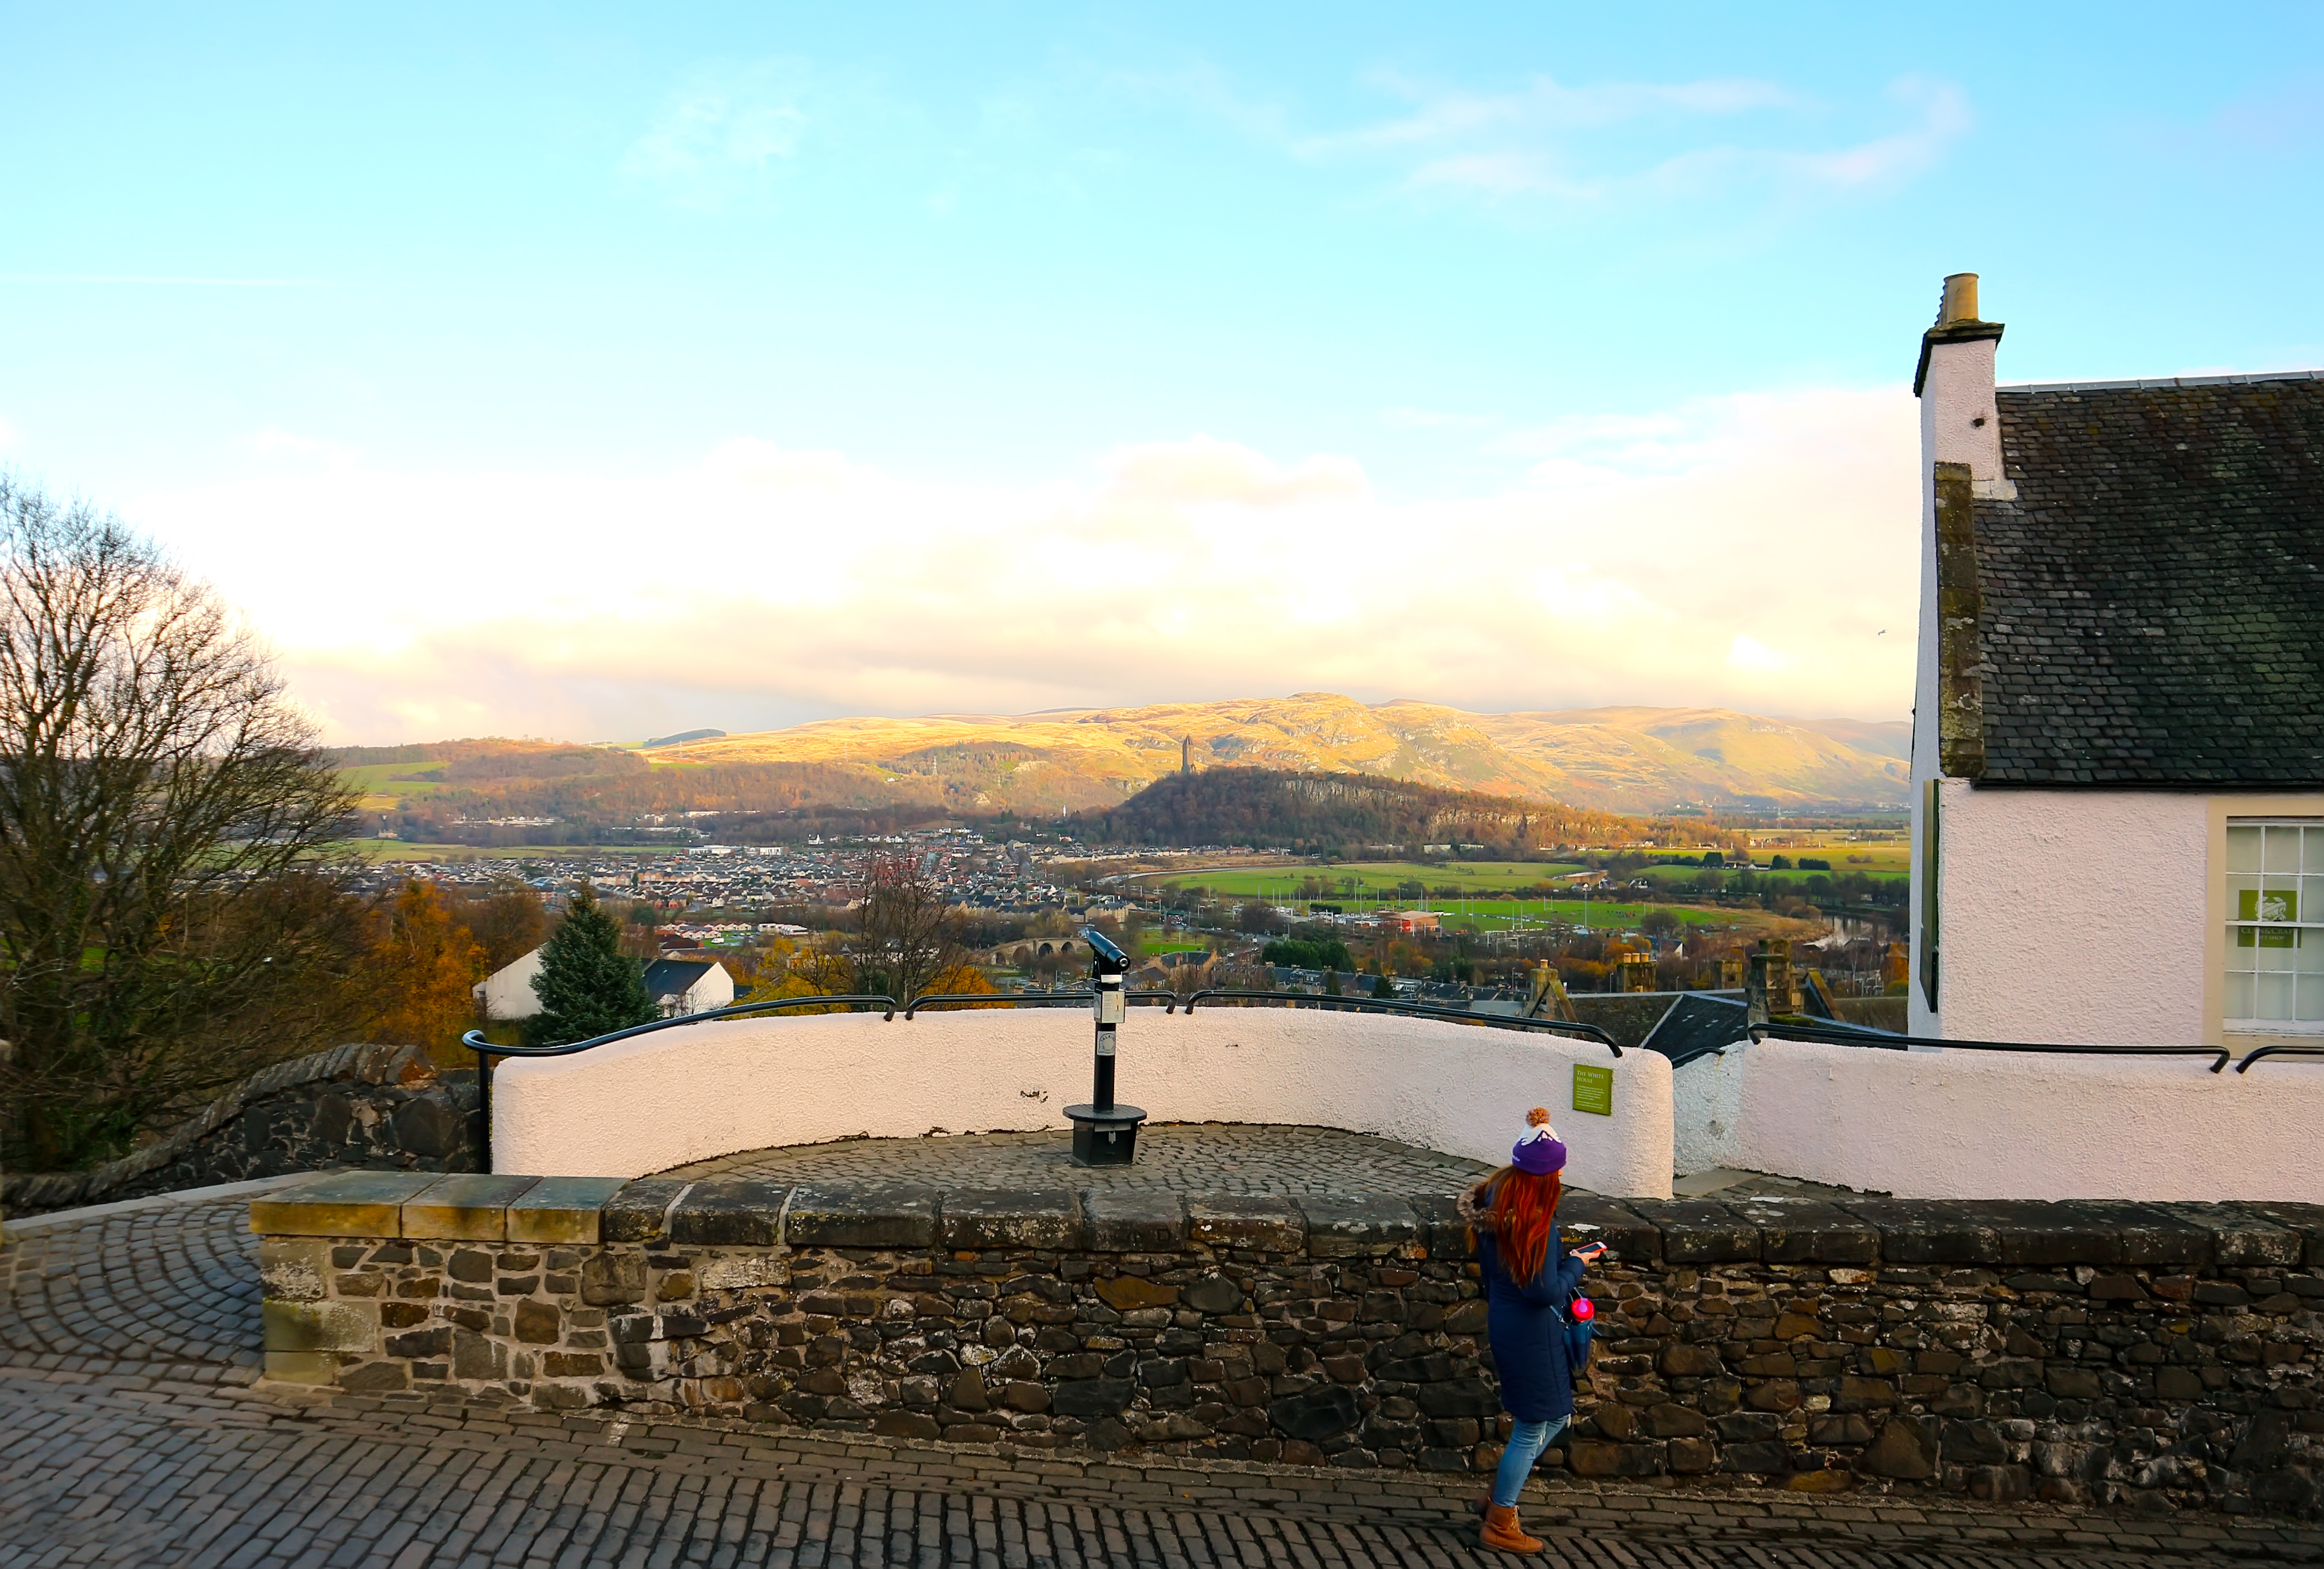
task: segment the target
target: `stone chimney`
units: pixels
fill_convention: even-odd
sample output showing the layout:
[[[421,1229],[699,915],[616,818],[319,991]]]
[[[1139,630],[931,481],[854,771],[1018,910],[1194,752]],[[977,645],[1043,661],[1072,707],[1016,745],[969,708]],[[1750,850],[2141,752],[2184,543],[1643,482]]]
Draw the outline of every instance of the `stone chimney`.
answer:
[[[1790,940],[1785,939],[1766,939],[1750,957],[1750,971],[1747,987],[1747,1007],[1749,1023],[1765,1023],[1772,1016],[1800,1014],[1802,1002],[1793,965]]]
[[[1655,959],[1651,953],[1629,951],[1623,953],[1618,962],[1618,989],[1625,993],[1652,993],[1655,988]]]
[[[1921,403],[1923,473],[1937,463],[1963,463],[1978,497],[1995,494],[2004,482],[1999,426],[1994,400],[1997,349],[2004,326],[1978,318],[1978,275],[1960,272],[1945,278],[1936,323],[1923,335],[1914,387]]]
[[[1182,775],[1190,775],[1192,771],[1191,763],[1191,735],[1182,738]]]
[[[2004,475],[2000,424],[1995,393],[1995,359],[2003,326],[1979,317],[1978,276],[1963,272],[1945,278],[1937,322],[1923,334],[1914,387],[1921,412],[1924,573],[1920,650],[1922,675],[1915,705],[1932,704],[1937,741],[1935,758],[1925,757],[1916,735],[1916,775],[1926,780],[1931,761],[1946,776],[1976,778],[1983,773],[1981,589],[1977,565],[1974,510],[1977,500],[2014,501],[2016,489]],[[1915,839],[1928,831],[1923,815],[1915,814]]]

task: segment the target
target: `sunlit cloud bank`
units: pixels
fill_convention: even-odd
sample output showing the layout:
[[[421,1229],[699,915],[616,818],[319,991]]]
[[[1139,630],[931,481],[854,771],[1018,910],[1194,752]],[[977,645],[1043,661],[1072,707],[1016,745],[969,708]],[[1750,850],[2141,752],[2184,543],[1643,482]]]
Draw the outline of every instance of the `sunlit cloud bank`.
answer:
[[[344,451],[271,431],[254,445],[255,477],[221,487],[136,497],[123,509],[246,608],[334,739],[382,742],[487,732],[607,739],[706,724],[740,731],[840,713],[992,712],[1331,689],[1371,700],[1406,695],[1488,711],[1637,702],[1889,719],[1909,706],[1916,527],[1910,399],[1893,392],[1823,391],[1707,400],[1650,417],[1573,421],[1502,440],[1530,468],[1499,494],[1443,500],[1383,496],[1348,456],[1273,457],[1208,436],[1124,448],[1056,482],[1010,490],[906,482],[836,453],[795,451],[750,436],[719,443],[684,472],[660,474],[420,473],[383,471]]]

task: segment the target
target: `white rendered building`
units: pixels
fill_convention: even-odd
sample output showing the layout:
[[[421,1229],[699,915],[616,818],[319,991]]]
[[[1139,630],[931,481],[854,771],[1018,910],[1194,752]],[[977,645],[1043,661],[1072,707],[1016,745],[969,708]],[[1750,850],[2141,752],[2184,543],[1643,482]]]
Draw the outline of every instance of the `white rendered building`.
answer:
[[[2273,1040],[2324,1043],[2324,375],[2227,376],[1997,388],[1994,370],[2002,326],[1978,319],[1975,275],[1949,277],[1938,323],[1924,335],[1915,387],[1922,419],[1923,561],[1915,732],[1910,1032],[1951,1039],[2059,1043],[2255,1045]]]

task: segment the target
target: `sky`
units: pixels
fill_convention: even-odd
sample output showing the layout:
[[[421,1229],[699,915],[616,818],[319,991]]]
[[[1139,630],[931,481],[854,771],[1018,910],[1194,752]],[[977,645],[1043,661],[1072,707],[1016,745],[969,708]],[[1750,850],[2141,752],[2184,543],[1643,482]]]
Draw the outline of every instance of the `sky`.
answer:
[[[2310,6],[1610,7],[1528,5],[398,6],[0,7],[0,463],[23,480],[117,510],[243,609],[330,740],[382,743],[488,733],[615,740],[706,725],[740,732],[836,715],[992,712],[1331,691],[1506,711],[1628,703],[1894,720],[1910,708],[1918,522],[1911,368],[1945,272],[1978,271],[2008,381],[2324,366],[2324,9]]]

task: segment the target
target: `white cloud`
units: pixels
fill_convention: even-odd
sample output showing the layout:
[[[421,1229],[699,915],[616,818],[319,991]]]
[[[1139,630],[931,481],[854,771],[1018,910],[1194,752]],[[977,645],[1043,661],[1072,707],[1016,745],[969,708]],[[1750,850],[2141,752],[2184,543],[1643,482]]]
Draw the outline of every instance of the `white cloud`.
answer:
[[[1904,127],[1827,145],[1799,147],[1800,127],[1830,116],[1778,85],[1745,79],[1571,86],[1537,75],[1516,89],[1496,94],[1387,78],[1379,85],[1411,106],[1401,115],[1354,130],[1298,140],[1294,151],[1309,160],[1383,164],[1406,195],[1452,194],[1494,202],[1547,202],[1568,208],[1603,208],[1644,203],[1835,195],[1890,189],[1925,171],[1971,124],[1966,97],[1957,86],[1910,77],[1892,83],[1886,96],[1912,117]],[[1740,119],[1757,126],[1779,112],[1783,120],[1746,139],[1727,130]]]
[[[1738,633],[1728,653],[1727,664],[1740,671],[1775,673],[1790,669],[1794,662],[1791,658],[1769,647],[1749,635]]]
[[[134,498],[124,509],[244,604],[280,648],[297,690],[340,739],[383,741],[492,731],[602,739],[703,722],[734,730],[843,712],[1020,711],[1062,706],[1337,689],[1373,700],[1412,694],[1486,710],[1608,702],[1720,703],[1764,711],[1895,715],[1910,703],[1912,640],[1875,631],[1912,623],[1917,530],[1914,407],[1902,392],[1825,391],[1733,398],[1533,433],[1545,463],[1498,492],[1421,501],[1383,497],[1346,455],[1286,461],[1205,436],[1125,447],[1076,473],[1019,488],[907,482],[834,452],[799,452],[755,436],[718,443],[687,468],[663,473],[440,473],[260,462],[237,483]]]
[[[859,87],[819,78],[801,60],[779,58],[742,67],[708,69],[673,97],[650,126],[626,149],[616,168],[623,179],[660,192],[675,205],[715,212],[764,191],[788,170],[811,138],[830,136],[868,102]]]
[[[1280,466],[1246,447],[1199,436],[1185,442],[1141,445],[1116,454],[1111,464],[1113,495],[1124,501],[1191,505],[1219,503],[1269,508],[1363,495],[1370,488],[1360,466],[1349,459],[1318,454],[1289,467]]]

